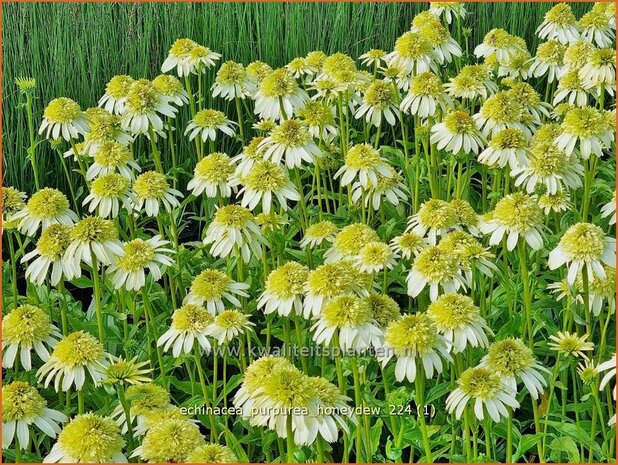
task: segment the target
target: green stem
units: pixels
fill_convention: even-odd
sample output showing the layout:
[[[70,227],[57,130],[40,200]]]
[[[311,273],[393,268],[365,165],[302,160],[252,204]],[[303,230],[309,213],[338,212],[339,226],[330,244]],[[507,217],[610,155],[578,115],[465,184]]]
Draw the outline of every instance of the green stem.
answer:
[[[216,425],[214,416],[212,412],[211,406],[210,399],[208,392],[201,362],[201,358],[199,350],[199,346],[197,342],[195,342],[194,347],[194,357],[197,368],[204,401],[209,413],[208,415],[210,423],[211,431],[210,437],[212,442],[213,441],[217,442]]]
[[[96,257],[93,251],[91,249],[91,258],[92,272],[91,272],[94,285],[94,299],[97,322],[98,334],[100,343],[104,345],[104,330],[102,310],[101,305],[101,301],[102,297],[101,294],[100,281],[98,269],[98,262]]]
[[[532,320],[532,300],[530,292],[530,288],[529,275],[527,263],[527,256],[525,242],[521,237],[518,242],[521,276],[523,288],[523,297],[524,317],[526,321],[526,325],[528,340],[528,345],[532,348],[534,341],[533,342]]]
[[[287,463],[294,463],[294,454],[295,450],[294,435],[292,427],[292,423],[293,417],[289,411],[286,421],[286,429],[287,451]]]

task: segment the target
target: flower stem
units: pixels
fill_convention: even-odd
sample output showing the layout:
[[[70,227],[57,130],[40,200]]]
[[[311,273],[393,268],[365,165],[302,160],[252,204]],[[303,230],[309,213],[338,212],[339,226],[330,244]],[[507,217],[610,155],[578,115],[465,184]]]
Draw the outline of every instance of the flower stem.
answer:
[[[294,456],[295,448],[294,439],[294,435],[292,427],[292,423],[293,417],[291,413],[288,413],[286,420],[286,429],[287,451],[287,463],[294,463]]]

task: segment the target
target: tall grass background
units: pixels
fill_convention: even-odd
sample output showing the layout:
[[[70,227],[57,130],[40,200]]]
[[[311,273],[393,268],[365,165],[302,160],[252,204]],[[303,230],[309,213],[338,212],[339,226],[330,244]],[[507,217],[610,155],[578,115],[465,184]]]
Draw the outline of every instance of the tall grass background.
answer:
[[[33,186],[31,170],[26,156],[27,136],[25,111],[19,107],[20,98],[13,80],[21,75],[37,79],[35,114],[38,119],[46,103],[57,96],[66,96],[78,101],[85,108],[96,105],[107,81],[115,74],[129,74],[136,78],[156,76],[171,44],[178,38],[188,37],[221,53],[223,61],[230,59],[246,64],[258,58],[274,66],[282,66],[294,58],[318,49],[330,53],[341,51],[356,57],[371,48],[391,50],[397,37],[407,30],[414,15],[428,7],[427,2],[355,3],[2,3],[2,134],[3,184],[14,186],[31,194]],[[500,27],[525,38],[533,54],[539,41],[533,33],[552,3],[509,2],[505,3],[465,3],[469,16],[463,25],[471,30],[469,41],[471,51],[491,28]],[[47,142],[37,146],[37,158],[42,183],[65,188],[65,180],[55,154]],[[572,3],[574,12],[578,18],[591,7],[591,3]],[[181,146],[180,158],[184,149],[190,150],[189,145]],[[213,105],[222,108],[221,99]]]

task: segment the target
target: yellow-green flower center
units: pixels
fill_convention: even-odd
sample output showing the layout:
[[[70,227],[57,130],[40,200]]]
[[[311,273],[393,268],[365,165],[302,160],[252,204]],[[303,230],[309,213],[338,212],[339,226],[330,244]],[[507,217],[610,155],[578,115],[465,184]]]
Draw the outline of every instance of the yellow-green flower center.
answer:
[[[204,439],[196,425],[184,419],[168,419],[163,421],[156,423],[149,429],[144,438],[142,444],[142,452],[141,456],[145,461],[162,463],[175,462],[177,463],[186,461],[189,454],[204,443]]]
[[[435,283],[452,278],[457,272],[458,266],[456,257],[450,253],[437,246],[430,246],[419,253],[415,260],[413,265],[414,269],[422,275],[428,278],[429,281]]]
[[[548,11],[545,16],[545,20],[546,22],[555,24],[561,27],[565,27],[576,23],[576,19],[572,12],[571,6],[565,3],[560,3],[555,6]]]
[[[126,96],[134,80],[131,76],[125,75],[119,75],[112,77],[106,86],[106,93],[110,96],[115,99],[119,99]]]
[[[247,325],[249,319],[248,315],[246,315],[237,310],[226,310],[218,314],[215,318],[215,323],[219,328],[224,329],[233,329],[240,330]]]
[[[225,274],[217,270],[210,269],[206,269],[199,274],[193,281],[191,285],[191,292],[197,296],[206,300],[219,300],[227,290],[232,280]]]
[[[358,258],[362,264],[377,266],[387,266],[393,257],[393,252],[387,244],[377,241],[373,241],[365,244],[360,250],[358,254]]]
[[[170,55],[179,58],[186,58],[189,54],[197,45],[193,40],[187,38],[183,38],[175,41],[170,49]]]
[[[476,132],[476,125],[474,120],[467,112],[461,111],[456,111],[450,113],[446,115],[444,119],[444,123],[449,130],[450,131],[455,134],[468,134]]]
[[[403,58],[416,59],[427,56],[431,53],[431,43],[424,37],[418,33],[408,32],[401,36],[396,40],[394,49],[399,56]]]
[[[61,259],[65,252],[71,241],[70,235],[72,230],[72,226],[61,224],[52,224],[45,229],[41,234],[36,246],[41,256],[54,261]]]
[[[457,382],[460,389],[466,394],[474,398],[479,398],[483,400],[491,399],[495,397],[497,393],[501,390],[502,382],[499,374],[489,369],[481,367],[468,368],[463,372]]]
[[[296,262],[289,262],[270,272],[266,282],[266,291],[275,296],[281,299],[290,299],[302,294],[309,274],[309,269],[305,266]]]
[[[234,170],[234,165],[230,163],[230,158],[226,153],[216,152],[207,156],[197,163],[195,170],[195,176],[210,183],[224,183],[228,180],[229,176],[233,174]]]
[[[80,106],[76,102],[69,98],[61,97],[52,100],[47,106],[44,111],[44,118],[53,123],[69,123],[78,119],[83,115]]]
[[[351,147],[348,151],[345,157],[345,164],[352,169],[365,170],[374,168],[383,163],[379,151],[368,144],[359,144]]]
[[[156,250],[151,244],[141,239],[136,239],[124,244],[124,250],[125,254],[118,262],[118,267],[126,271],[133,272],[142,270],[154,260]]]
[[[126,393],[127,400],[130,402],[131,410],[131,415],[141,415],[159,409],[165,408],[170,403],[170,396],[167,390],[160,386],[153,384],[146,384],[142,385],[136,385],[128,387]]]
[[[43,188],[32,195],[27,204],[30,215],[34,218],[39,219],[45,219],[54,218],[66,213],[69,208],[69,202],[67,198],[63,193],[56,189],[50,188]]]
[[[24,208],[26,204],[23,197],[18,190],[12,187],[6,187],[2,186],[2,212],[5,219],[11,216],[15,213]]]
[[[560,246],[569,257],[570,259],[581,260],[588,262],[598,260],[601,258],[605,249],[605,235],[603,231],[599,226],[588,223],[577,223],[569,228],[564,234],[560,241]]]
[[[246,78],[247,72],[243,66],[243,65],[231,60],[230,60],[223,63],[217,73],[216,78],[216,82],[223,85],[229,86],[242,84]]]
[[[424,226],[434,229],[442,229],[454,226],[457,222],[457,215],[452,205],[445,201],[437,199],[431,199],[423,203],[423,204],[419,210],[418,215],[419,222]]]
[[[480,312],[478,308],[470,297],[459,294],[445,294],[440,297],[428,307],[427,312],[438,327],[442,330],[462,329],[473,324],[479,320]]]
[[[103,358],[104,354],[103,347],[95,337],[88,333],[82,331],[78,331],[70,334],[58,342],[53,351],[52,357],[60,366],[70,368],[75,368],[98,362]]]
[[[309,273],[307,280],[307,287],[310,292],[315,295],[326,296],[334,296],[350,290],[354,284],[354,276],[348,273],[347,267],[342,266],[342,262],[338,263],[328,263],[320,266]]]
[[[18,307],[13,310],[4,317],[2,325],[3,337],[6,344],[19,344],[28,347],[32,347],[34,343],[42,341],[49,336],[52,328],[48,315],[41,308],[27,304]]]
[[[517,376],[526,370],[530,369],[534,363],[534,358],[532,350],[527,347],[520,339],[511,337],[500,341],[495,342],[488,348],[487,361],[487,365],[490,370],[511,376]]]
[[[216,129],[218,127],[226,124],[228,120],[223,112],[217,110],[211,109],[205,109],[198,112],[193,119],[193,123],[197,126],[204,128]]]
[[[397,356],[413,356],[417,355],[422,356],[430,352],[438,345],[439,339],[437,328],[429,316],[425,313],[405,314],[401,319],[390,324],[387,329],[384,336],[386,344],[392,348]]]
[[[213,321],[213,317],[204,307],[193,304],[186,304],[174,311],[172,318],[172,325],[177,331],[192,333],[202,333]]]
[[[234,463],[239,461],[231,449],[226,446],[218,444],[206,444],[199,447],[189,454],[187,458],[187,463]]]
[[[261,392],[267,397],[283,407],[288,409],[299,408],[307,408],[316,395],[314,384],[310,378],[291,365],[280,365],[275,367],[268,377],[263,380],[261,388]],[[289,413],[293,414],[293,411]]]
[[[431,72],[423,72],[414,77],[410,86],[410,93],[417,95],[429,96],[434,98],[440,96],[443,92],[443,86],[442,82],[438,76]]]
[[[306,145],[310,141],[311,137],[306,126],[302,121],[294,119],[290,119],[285,121],[274,129],[271,134],[272,140],[287,147],[301,147]]]
[[[298,112],[299,116],[308,124],[311,126],[316,126],[323,127],[327,125],[334,125],[334,116],[331,108],[322,102],[316,101],[310,101],[303,109]]]
[[[253,220],[253,216],[247,208],[237,205],[229,205],[219,208],[216,213],[214,221],[225,226],[236,228],[242,228],[249,222]]]
[[[503,29],[496,28],[489,31],[485,36],[483,42],[484,44],[500,49],[511,47],[513,44],[513,38],[508,32]]]
[[[345,227],[337,234],[334,240],[334,244],[340,253],[347,256],[356,256],[362,247],[369,242],[379,241],[379,237],[375,231],[370,227],[364,224],[357,223]]]
[[[100,197],[118,198],[124,195],[129,191],[130,183],[128,179],[117,173],[109,173],[101,176],[94,180],[91,185],[91,191],[95,196]]]
[[[393,85],[389,82],[381,80],[376,80],[370,84],[363,96],[364,103],[372,107],[380,109],[385,109],[395,104],[395,94]]]
[[[555,40],[550,40],[539,45],[537,49],[536,57],[541,61],[547,63],[557,65],[562,65],[562,62],[566,48],[563,44]]]
[[[373,294],[363,299],[364,303],[368,305],[372,316],[381,327],[386,327],[391,323],[400,317],[400,308],[396,301],[388,295],[382,294]]]
[[[573,108],[566,114],[562,124],[562,127],[567,134],[584,138],[593,136],[603,132],[606,127],[604,115],[593,107],[584,107],[582,108]]]
[[[123,145],[115,141],[106,141],[95,151],[94,158],[95,162],[104,167],[115,167],[124,166],[131,160],[131,153],[129,149]]]
[[[118,239],[118,232],[113,222],[109,220],[98,217],[85,217],[74,226],[71,232],[71,239],[75,241],[79,241],[84,243],[109,241]]]
[[[129,111],[136,114],[146,114],[153,113],[160,102],[161,98],[159,92],[154,87],[150,81],[146,79],[141,79],[132,83],[126,98],[126,106]]]
[[[66,425],[58,437],[58,442],[63,452],[80,463],[101,463],[113,461],[115,455],[122,452],[125,442],[115,421],[110,418],[97,415],[93,413],[79,415]]]
[[[133,190],[137,196],[143,199],[162,199],[169,189],[169,185],[163,174],[153,171],[149,171],[138,176],[133,185]]]
[[[273,72],[273,69],[267,64],[263,62],[259,61],[255,61],[246,66],[246,72],[257,80],[257,82],[261,82],[265,78]]]
[[[263,79],[260,85],[260,91],[265,97],[276,98],[287,96],[294,94],[298,89],[298,85],[293,76],[291,76],[285,68],[279,68],[274,71]]]
[[[243,180],[243,184],[248,188],[260,192],[277,192],[284,188],[289,183],[289,179],[283,168],[276,164],[267,160],[263,160],[255,163],[248,174]]]
[[[540,224],[542,220],[542,211],[534,198],[523,193],[517,192],[502,199],[497,203],[494,212],[494,218],[501,224],[516,232],[524,233]]]
[[[11,383],[4,385],[2,389],[2,417],[4,423],[11,421],[27,420],[31,421],[38,417],[41,411],[47,404],[45,400],[38,392],[35,388],[31,387],[28,383],[21,381],[15,381]]]
[[[156,77],[152,82],[153,88],[161,94],[165,96],[175,96],[181,94],[184,89],[183,84],[175,77],[167,74],[163,74]]]

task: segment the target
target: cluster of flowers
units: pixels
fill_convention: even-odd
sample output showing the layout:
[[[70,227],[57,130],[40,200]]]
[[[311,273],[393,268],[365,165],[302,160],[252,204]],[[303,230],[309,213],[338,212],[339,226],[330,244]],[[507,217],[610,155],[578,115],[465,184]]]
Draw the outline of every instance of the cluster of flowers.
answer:
[[[49,186],[30,195],[3,186],[2,229],[18,238],[27,280],[35,286],[50,285],[65,293],[64,284],[90,272],[99,337],[69,329],[66,305],[62,307],[58,327],[39,305],[17,303],[3,319],[3,369],[33,370],[32,351],[39,357],[38,382],[59,392],[77,390],[79,414],[61,429],[68,416],[47,406],[46,401],[31,384],[18,380],[3,386],[3,448],[28,446],[32,425],[57,440],[45,460],[51,462],[125,462],[125,445],[134,457],[153,462],[237,462],[233,450],[214,442],[229,430],[210,417],[211,443],[207,443],[196,424],[171,403],[169,391],[153,382],[151,365],[159,367],[165,385],[164,351],[181,360],[194,359],[206,404],[217,397],[217,374],[207,390],[202,364],[215,346],[247,345],[263,327],[270,348],[273,323],[281,322],[284,345],[291,346],[290,321],[294,322],[299,345],[309,331],[314,344],[372,356],[384,373],[394,358],[395,381],[415,383],[419,389],[451,365],[456,375],[445,408],[459,420],[470,407],[478,420],[509,421],[522,400],[520,382],[535,402],[548,386],[548,370],[535,358],[528,258],[560,238],[537,271],[565,268],[564,279],[548,286],[571,305],[582,304],[587,324],[583,336],[570,316],[547,346],[562,356],[581,360],[578,373],[587,381],[608,370],[599,387],[602,391],[615,374],[614,358],[596,365],[587,355],[595,346],[587,340],[594,331],[592,316],[600,318],[602,332],[615,308],[615,239],[589,220],[592,185],[600,159],[615,146],[615,110],[606,110],[605,96],[616,94],[614,3],[598,3],[578,21],[567,4],[553,6],[536,32],[543,41],[533,58],[523,39],[494,28],[473,51],[481,63],[461,67],[462,50],[447,26],[466,17],[463,5],[437,2],[414,18],[411,29],[398,38],[391,53],[373,49],[358,58],[368,70],[359,70],[354,59],[342,53],[312,52],[277,70],[258,60],[246,66],[229,60],[219,66],[211,96],[236,103],[237,123],[218,110],[206,108],[190,86],[222,57],[189,39],[176,40],[164,62],[161,75],[150,81],[122,75],[111,78],[97,108],[82,109],[75,101],[61,96],[47,104],[39,131],[58,148],[64,139],[70,146],[60,161],[72,160],[90,191],[79,206],[69,174],[72,198]],[[339,360],[337,386],[282,357],[266,356],[249,363],[240,356],[243,381],[233,400],[250,427],[266,427],[299,446],[336,442],[340,430],[346,438],[359,419],[345,410],[350,404]],[[479,290],[479,279],[493,283],[500,269],[495,257],[517,249],[522,269],[524,326],[521,336],[495,339],[484,303],[488,289]],[[151,360],[122,358],[106,351],[103,292],[125,312],[125,293],[141,298]],[[195,147],[197,163],[184,193],[173,147],[175,117],[187,106],[192,118],[182,132]],[[120,399],[109,417],[84,412],[85,385],[113,384]],[[485,188],[488,177],[501,196],[481,215],[464,193],[473,176],[470,164],[476,164]],[[179,242],[184,209],[193,202],[201,212],[210,211],[201,244]],[[160,334],[147,286],[163,280],[174,310],[168,330]],[[186,291],[180,255],[194,246],[213,264],[199,271]],[[401,302],[388,295],[404,274],[408,297],[425,311],[402,311]],[[408,222],[401,234],[383,233],[386,206]],[[277,233],[300,246],[282,264],[275,261]],[[381,138],[400,129],[404,143],[399,160],[381,145]],[[455,186],[442,189],[440,156],[457,172]],[[149,170],[137,161],[134,148],[143,138],[150,148]],[[616,223],[615,195],[599,212],[609,228]],[[243,147],[233,157],[214,148],[225,137]],[[578,219],[563,232],[558,214],[572,210]],[[465,370],[461,363],[473,347],[485,354]],[[544,99],[526,79],[546,80]],[[139,228],[154,222],[159,232],[149,238]],[[420,180],[428,180],[429,198],[421,203]],[[18,81],[22,93],[34,92],[33,80]],[[255,298],[258,312],[247,312],[247,299]],[[253,104],[255,138],[248,137]],[[451,64],[458,72],[451,78],[442,71]],[[355,388],[359,382],[358,366],[352,362]],[[218,269],[219,258],[227,262],[227,270]],[[245,266],[257,271],[247,280]],[[344,207],[345,225],[336,218]],[[354,119],[362,128],[353,136]],[[161,150],[166,140],[171,153]]]

